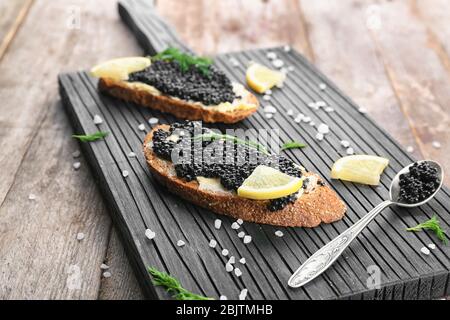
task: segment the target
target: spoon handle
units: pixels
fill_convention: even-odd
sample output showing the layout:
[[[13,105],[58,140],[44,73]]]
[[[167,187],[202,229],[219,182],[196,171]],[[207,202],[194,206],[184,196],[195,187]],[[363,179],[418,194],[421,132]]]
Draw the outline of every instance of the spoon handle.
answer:
[[[383,209],[392,204],[392,202],[388,200],[381,203],[373,209],[356,223],[313,254],[310,258],[297,269],[288,281],[288,286],[295,288],[302,286],[314,279],[329,268],[333,263],[359,234]]]

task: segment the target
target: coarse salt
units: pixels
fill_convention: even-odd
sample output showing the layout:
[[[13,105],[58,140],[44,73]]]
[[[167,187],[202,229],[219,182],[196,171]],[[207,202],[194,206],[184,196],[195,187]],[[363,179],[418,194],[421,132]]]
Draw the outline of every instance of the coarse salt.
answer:
[[[271,99],[271,96],[269,95],[264,95],[263,98],[263,100],[268,101],[272,100]]]
[[[431,254],[430,253],[430,250],[426,247],[422,247],[420,251],[424,254],[427,255]]]
[[[112,276],[111,272],[107,271],[103,273],[103,277],[106,278],[110,278]]]
[[[232,223],[231,228],[234,230],[236,230],[240,228],[240,226],[237,222],[233,222],[235,223]]]
[[[350,147],[348,149],[347,147],[346,153],[349,155],[353,155],[354,153],[354,149]]]
[[[225,265],[225,267],[227,272],[232,272],[234,268],[233,265],[232,265],[228,263]]]
[[[177,242],[177,246],[180,247],[181,247],[185,246],[185,242],[182,240],[178,240]]]
[[[317,101],[316,104],[316,106],[320,108],[321,107],[326,107],[327,105],[325,101]]]
[[[330,107],[326,107],[328,108],[325,108],[325,112],[332,113],[330,112],[334,112],[334,108]]]
[[[311,118],[309,117],[305,117],[301,120],[303,120],[303,122],[307,123],[311,121]]]
[[[214,248],[217,246],[217,241],[213,239],[211,239],[209,243],[209,247]]]
[[[286,52],[290,52],[291,51],[291,47],[289,45],[285,45],[283,48],[284,51]]]
[[[282,68],[284,66],[284,62],[280,59],[276,59],[272,61],[272,65],[276,68]]]
[[[154,239],[156,235],[157,234],[153,231],[149,229],[146,229],[145,234],[146,237],[150,240]]]
[[[413,153],[414,151],[414,147],[410,146],[409,145],[406,149],[407,152],[409,153]]]
[[[129,171],[125,170],[122,171],[122,175],[125,179],[126,178],[129,176]]]
[[[79,158],[81,154],[79,150],[77,150],[73,152],[72,155],[73,158]]]
[[[223,295],[222,294],[219,298],[219,300],[228,300],[227,296]]]
[[[79,162],[75,162],[74,164],[73,162],[73,167],[75,170],[79,170],[81,166],[81,163]]]
[[[158,123],[159,121],[159,119],[154,117],[153,117],[149,119],[148,122],[150,125],[154,125]]]
[[[233,256],[231,256],[228,262],[230,264],[234,264],[235,262],[235,257]]]
[[[242,290],[239,295],[239,300],[245,300],[247,296],[248,292],[248,288],[247,290],[246,288]]]
[[[235,58],[233,57],[229,59],[229,61],[233,67],[239,67],[240,65],[239,61]]]
[[[290,72],[292,72],[296,69],[295,68],[294,66],[290,66],[286,69]]]
[[[236,222],[241,225],[245,222],[241,219],[237,219],[237,221]]]
[[[238,233],[238,237],[240,238],[244,238],[245,234],[245,233],[246,232],[242,231]]]
[[[243,239],[243,243],[246,244],[250,243],[252,241],[252,237],[248,235],[245,235]]]
[[[216,219],[214,223],[214,227],[217,229],[220,229],[222,224],[222,221],[220,219]]]
[[[239,277],[242,275],[242,271],[238,268],[235,268],[234,271],[236,276]]]
[[[430,243],[429,245],[428,243],[428,248],[432,250],[435,250],[436,249],[436,245],[434,243]]]
[[[363,108],[359,108],[358,111],[363,114],[367,113],[367,109]]]
[[[85,238],[85,234],[81,232],[77,234],[76,239],[79,241],[83,240]]]
[[[323,123],[321,123],[318,127],[317,129],[319,133],[324,134],[324,135],[329,133],[330,132],[329,127],[329,126]]]
[[[274,52],[268,52],[266,55],[267,58],[271,60],[275,60],[277,57],[276,53]]]
[[[273,118],[273,114],[271,113],[266,113],[265,116],[266,119],[272,119]]]
[[[347,148],[351,145],[350,144],[349,142],[345,140],[341,140],[340,144],[342,144],[340,145],[346,148]]]
[[[238,261],[242,264],[246,264],[246,259],[244,258],[242,258]]]
[[[138,127],[139,130],[141,131],[145,131],[145,125],[144,124],[140,124]]]
[[[433,148],[438,149],[442,148],[441,147],[441,143],[437,141],[433,141],[432,144]]]
[[[101,263],[100,269],[104,270],[108,270],[110,268],[107,264],[103,263],[102,265]]]
[[[308,102],[308,107],[312,108],[316,108],[317,106],[315,102],[310,102],[309,104]]]
[[[282,231],[278,230],[275,232],[275,235],[278,237],[283,237],[284,235],[284,233]]]
[[[136,157],[136,154],[134,152],[130,152],[128,155],[128,157],[132,158]]]
[[[223,256],[227,256],[229,253],[230,252],[226,249],[223,249],[221,253],[222,253]]]
[[[99,116],[101,115],[95,115],[93,119],[94,124],[98,125],[103,123],[103,119]]]
[[[269,97],[272,93],[272,91],[273,90],[269,89],[264,92],[266,94],[264,95],[269,95]]]
[[[291,109],[290,108],[287,112],[288,117],[289,116],[293,116],[294,115],[294,111]]]
[[[264,107],[264,112],[267,113],[276,113],[277,111],[278,110],[274,107],[269,105],[269,106]]]
[[[327,89],[327,85],[324,83],[320,83],[319,85],[319,89],[322,90],[322,91]]]
[[[31,200],[36,200],[36,195],[31,193],[30,195],[29,193],[28,199]]]
[[[315,126],[315,122],[313,121],[312,121],[308,124],[313,127]]]
[[[317,133],[316,136],[315,136],[318,141],[322,141],[324,139],[324,135],[321,133]]]

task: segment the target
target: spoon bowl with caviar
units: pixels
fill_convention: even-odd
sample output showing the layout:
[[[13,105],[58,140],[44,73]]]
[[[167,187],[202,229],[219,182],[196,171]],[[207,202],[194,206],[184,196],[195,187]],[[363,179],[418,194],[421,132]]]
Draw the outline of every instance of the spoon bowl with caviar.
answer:
[[[325,271],[331,266],[350,244],[373,219],[387,207],[394,205],[402,207],[411,208],[420,206],[431,200],[442,187],[444,174],[442,168],[439,163],[429,160],[422,160],[411,164],[400,170],[391,183],[389,193],[389,199],[381,203],[352,226],[338,236],[320,249],[298,268],[290,278],[288,282],[289,286],[295,288],[301,287],[314,279]]]

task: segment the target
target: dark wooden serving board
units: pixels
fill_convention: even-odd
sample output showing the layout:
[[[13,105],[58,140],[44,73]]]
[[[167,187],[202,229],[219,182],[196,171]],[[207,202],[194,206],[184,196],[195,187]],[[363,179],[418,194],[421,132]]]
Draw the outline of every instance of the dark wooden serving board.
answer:
[[[298,140],[307,143],[307,148],[285,152],[288,157],[323,176],[348,205],[348,213],[342,221],[312,229],[274,227],[244,222],[243,229],[253,237],[253,242],[245,246],[231,227],[232,220],[212,213],[181,200],[159,185],[150,174],[141,151],[142,141],[146,133],[138,130],[138,125],[144,123],[149,131],[148,118],[155,116],[163,123],[170,123],[176,120],[172,116],[153,111],[100,94],[96,90],[96,80],[82,72],[59,75],[61,97],[77,133],[92,133],[99,129],[111,133],[104,141],[81,145],[111,211],[139,280],[148,297],[164,299],[169,297],[162,288],[153,288],[146,266],[154,266],[177,277],[186,288],[200,294],[216,298],[223,294],[235,300],[243,288],[249,289],[248,299],[422,299],[442,297],[449,293],[450,248],[439,244],[434,235],[427,232],[409,233],[404,230],[437,214],[446,230],[450,224],[450,193],[446,188],[429,204],[414,210],[395,208],[385,210],[358,238],[326,273],[301,289],[292,289],[287,286],[287,281],[292,272],[313,253],[363,216],[376,205],[388,197],[388,186],[396,171],[414,160],[395,141],[366,115],[360,113],[357,106],[302,56],[294,51],[286,52],[281,48],[272,48],[281,59],[296,69],[288,75],[284,88],[274,91],[271,102],[279,111],[272,120],[267,120],[261,111],[243,122],[229,127],[250,128],[279,128],[283,140]],[[171,45],[187,49],[169,26],[159,18],[147,1],[120,1],[119,10],[124,21],[132,29],[147,53],[153,53]],[[374,154],[390,158],[390,164],[383,175],[380,186],[376,188],[329,180],[329,170],[334,161],[346,153],[339,143],[341,139],[350,140],[357,153]],[[251,60],[267,64],[267,49],[225,54],[216,57],[216,63],[235,80],[244,83],[245,66]],[[289,108],[311,116],[316,123],[327,123],[332,131],[321,143],[314,139],[315,133],[308,124],[297,124],[285,113]],[[225,271],[226,258],[219,253],[223,247],[237,258],[245,257],[248,263],[240,268],[244,274],[239,278]],[[367,288],[368,267],[377,265],[381,271],[381,289]],[[306,104],[319,100],[325,101],[337,111],[331,113],[311,110]],[[439,247],[428,256],[421,254],[420,249],[430,243],[437,243]],[[153,241],[147,240],[144,233],[148,227],[158,234]],[[91,120],[95,114],[101,115],[105,122],[97,127]],[[214,221],[219,217],[224,223],[220,230],[214,229]],[[208,248],[209,239],[217,239],[217,249]],[[230,66],[230,56],[241,62],[239,67]],[[323,81],[329,88],[322,92],[317,85]],[[282,230],[286,236],[279,238],[273,234],[277,230]],[[126,156],[132,150],[138,155],[135,159]],[[180,248],[176,244],[181,238],[187,245]],[[122,177],[122,169],[131,173],[127,179]]]

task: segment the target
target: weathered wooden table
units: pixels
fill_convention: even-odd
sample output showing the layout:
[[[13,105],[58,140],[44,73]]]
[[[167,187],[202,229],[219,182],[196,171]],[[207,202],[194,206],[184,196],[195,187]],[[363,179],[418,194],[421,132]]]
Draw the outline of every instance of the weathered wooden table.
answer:
[[[0,0],[0,278],[0,299],[140,299],[142,295],[129,265],[117,234],[113,227],[105,205],[86,165],[81,159],[81,170],[74,171],[72,153],[78,149],[77,143],[71,139],[72,130],[58,100],[56,76],[59,72],[86,69],[98,62],[113,57],[138,54],[142,51],[131,34],[118,18],[116,1],[107,0],[88,1],[84,0],[58,1],[44,0]],[[181,0],[164,0],[156,3],[161,14],[175,26],[183,38],[192,48],[204,54],[290,43],[303,53],[331,78],[402,144],[412,147],[417,158],[430,158],[440,161],[450,172],[450,160],[447,156],[450,150],[450,2],[443,0],[427,0],[365,1],[293,1],[232,0],[212,2],[196,0],[179,11]],[[111,266],[111,278],[103,278],[100,265],[104,262]],[[79,232],[86,234],[82,242],[75,239]],[[37,195],[35,200],[28,199],[30,194]],[[436,148],[436,142],[440,142],[442,148]]]

